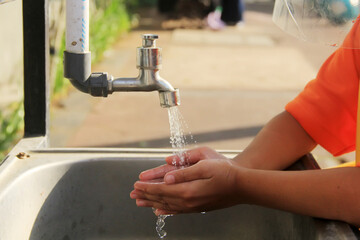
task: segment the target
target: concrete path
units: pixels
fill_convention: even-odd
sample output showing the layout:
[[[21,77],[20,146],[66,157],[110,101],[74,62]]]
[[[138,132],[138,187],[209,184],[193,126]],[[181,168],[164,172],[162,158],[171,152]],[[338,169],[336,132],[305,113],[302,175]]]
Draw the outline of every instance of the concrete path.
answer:
[[[230,27],[218,32],[207,30],[190,30],[178,29],[174,31],[162,31],[151,10],[144,13],[140,27],[119,40],[112,48],[106,52],[103,61],[93,67],[93,71],[105,71],[116,77],[136,77],[138,72],[135,66],[135,48],[141,45],[140,35],[144,33],[155,33],[160,35],[157,45],[163,48],[163,68],[160,75],[180,90],[182,104],[180,109],[188,126],[187,132],[191,132],[199,145],[207,145],[217,149],[244,149],[266,122],[284,109],[285,104],[297,95],[309,80],[314,78],[320,65],[334,50],[330,47],[301,42],[280,31],[271,21],[271,3],[261,2],[247,3],[246,24],[242,28]],[[170,148],[167,110],[159,107],[158,93],[115,93],[105,99],[95,99],[83,94],[73,91],[63,103],[63,108],[58,108],[53,111],[52,117],[51,138],[52,146],[85,147],[151,147]],[[330,166],[337,162],[319,146],[314,152],[323,166]]]

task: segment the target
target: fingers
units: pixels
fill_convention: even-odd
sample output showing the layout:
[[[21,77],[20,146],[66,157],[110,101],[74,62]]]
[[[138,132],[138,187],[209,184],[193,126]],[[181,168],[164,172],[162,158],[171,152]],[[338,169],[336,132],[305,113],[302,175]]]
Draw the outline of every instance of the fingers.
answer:
[[[187,157],[185,157],[187,153],[188,152],[181,152],[183,153],[178,153],[178,154],[167,157],[166,157],[165,161],[170,165],[177,166],[181,166],[187,164],[191,164],[191,163]]]
[[[155,209],[154,213],[155,213],[156,216],[163,215],[173,215],[178,214],[181,212],[175,211],[168,211],[161,209]]]
[[[141,172],[139,176],[140,180],[145,181],[162,178],[166,175],[165,174],[176,169],[177,169],[177,167],[172,165],[166,164],[152,169],[151,169]]]
[[[136,204],[140,207],[152,207],[156,209],[155,214],[160,215],[173,214],[185,212],[193,212],[199,210],[198,208],[202,206],[202,199],[199,194],[204,188],[212,177],[211,162],[221,159],[226,159],[224,156],[209,148],[203,147],[189,150],[183,153],[186,158],[186,163],[191,165],[185,168],[179,168],[181,160],[179,155],[171,156],[166,158],[166,164],[140,173],[140,180],[134,184],[134,190],[130,193],[130,197],[136,200]],[[201,161],[206,159],[208,161]]]
[[[164,202],[166,198],[169,199],[169,198],[157,195],[154,195],[146,193],[143,191],[136,189],[130,193],[130,197],[133,199],[142,199],[147,200],[160,202]]]
[[[195,148],[176,155],[170,156],[166,158],[167,164],[151,169],[142,172],[139,176],[140,180],[145,181],[163,178],[167,173],[177,169],[176,165],[177,166],[187,165],[191,165],[195,164],[201,160],[208,159],[221,159],[226,158],[224,156],[211,149],[207,147],[202,147],[198,148]]]
[[[166,162],[169,164],[173,164],[180,165],[182,160],[181,158],[185,158],[184,159],[187,164],[194,164],[200,160],[202,160],[204,157],[203,152],[203,148],[195,148],[186,151],[166,158]]]
[[[163,215],[176,214],[180,212],[179,210],[174,210],[176,209],[180,209],[182,204],[181,205],[181,201],[179,198],[161,197],[160,197],[156,195],[147,194],[139,190],[133,190],[130,194],[131,198],[136,200],[136,203],[138,207],[151,207],[154,209],[154,213],[158,216],[159,215]]]
[[[179,154],[167,157],[166,162],[171,165],[180,165],[182,161],[181,162],[181,157],[183,156],[186,164],[194,164],[201,160],[212,158],[217,158],[217,159],[221,158],[225,158],[224,156],[218,153],[214,150],[210,148],[206,147],[201,147],[197,148],[191,149]]]
[[[149,188],[145,188],[136,183],[136,189],[131,192],[130,195],[131,198],[136,199],[137,206],[142,207],[151,207],[162,211],[158,211],[154,213],[157,215],[161,215],[183,213],[204,211],[210,209],[210,208],[203,204],[209,201],[206,197],[205,202],[202,197],[199,197],[198,193],[204,188],[204,184],[208,183],[201,181],[196,181],[191,183],[192,187],[188,183],[171,185],[162,184],[163,189],[163,194],[151,194],[155,191]],[[175,196],[169,193],[171,188],[176,188],[180,189],[181,194]],[[161,184],[152,184],[153,185],[160,187]],[[141,187],[144,190],[140,190]],[[152,185],[147,183],[147,185]]]
[[[137,202],[137,205],[143,207],[152,207],[161,209],[169,211],[171,210],[173,211],[180,208],[181,204],[181,200],[179,198],[165,197],[160,197],[156,195],[147,194],[140,191],[140,192],[135,194],[137,195],[135,196],[140,197],[135,199]],[[155,203],[157,204],[156,206],[150,205],[149,205],[151,201],[154,205]],[[141,204],[144,202],[140,201],[137,201],[138,200],[142,200],[148,204]],[[172,207],[171,208],[167,205],[171,204]],[[161,207],[159,207],[159,205],[164,205]]]
[[[172,209],[176,208],[180,208],[178,207],[174,207],[169,205],[165,202],[159,202],[142,199],[137,199],[136,202],[137,206],[140,207],[151,207],[155,209],[154,212],[156,216],[163,215],[172,215],[181,213],[179,209],[179,211],[175,210]]]
[[[161,200],[162,196],[173,197],[180,196],[183,191],[184,187],[182,186],[169,185],[164,183],[163,181],[162,183],[156,182],[150,182],[146,181],[146,182],[141,181],[137,181],[134,185],[134,189],[142,192],[145,194],[157,196]]]
[[[167,173],[164,177],[164,182],[167,184],[175,184],[187,182],[194,181],[194,180],[207,179],[211,177],[209,173],[206,169],[207,169],[207,166],[201,162],[198,163],[189,167],[180,169]]]

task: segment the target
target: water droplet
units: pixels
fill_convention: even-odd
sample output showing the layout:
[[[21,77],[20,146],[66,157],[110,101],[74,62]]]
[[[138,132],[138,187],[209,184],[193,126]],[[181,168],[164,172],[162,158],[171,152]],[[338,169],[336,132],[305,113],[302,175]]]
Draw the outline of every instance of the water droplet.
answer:
[[[165,221],[159,218],[157,222],[157,228],[162,229],[165,225]]]
[[[165,237],[167,234],[167,232],[163,230],[160,230],[158,233],[158,234],[161,239]]]

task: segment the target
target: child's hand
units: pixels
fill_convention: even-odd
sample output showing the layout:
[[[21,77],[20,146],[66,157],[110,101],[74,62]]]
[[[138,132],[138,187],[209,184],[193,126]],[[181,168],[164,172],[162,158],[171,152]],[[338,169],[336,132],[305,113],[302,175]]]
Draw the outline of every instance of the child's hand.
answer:
[[[157,209],[155,213],[158,215],[165,214],[170,214],[194,212],[202,212],[232,206],[239,203],[240,196],[237,194],[238,190],[237,176],[240,169],[232,160],[224,159],[208,159],[210,160],[199,161],[195,164],[189,167],[170,171],[164,175],[164,182],[148,182],[140,181],[136,182],[134,186],[135,190],[131,194],[131,198],[136,199],[136,204],[141,207],[152,207]]]
[[[166,158],[167,164],[151,169],[145,171],[139,174],[139,179],[142,181],[146,181],[154,179],[163,178],[165,175],[167,173],[177,169],[184,166],[180,165],[182,161],[178,155],[174,155]],[[186,166],[192,165],[196,163],[201,160],[208,159],[226,159],[226,157],[218,153],[214,150],[207,147],[200,147],[202,148],[197,148],[186,151],[182,153],[184,157]]]

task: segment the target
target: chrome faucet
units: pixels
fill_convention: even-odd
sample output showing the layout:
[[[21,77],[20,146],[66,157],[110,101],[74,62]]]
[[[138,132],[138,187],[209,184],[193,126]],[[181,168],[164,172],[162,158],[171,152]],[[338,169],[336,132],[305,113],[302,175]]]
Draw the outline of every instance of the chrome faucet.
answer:
[[[137,68],[139,69],[139,73],[138,77],[134,78],[123,78],[111,79],[109,85],[109,93],[120,91],[158,91],[160,99],[160,105],[163,107],[169,107],[176,106],[180,104],[180,98],[178,89],[174,89],[169,82],[160,77],[159,70],[161,69],[162,59],[161,48],[156,47],[156,39],[158,39],[158,35],[152,34],[143,34],[142,37],[142,47],[137,47]]]
[[[142,47],[137,47],[137,67],[139,70],[139,75],[135,78],[114,78],[106,73],[102,72],[98,73],[91,73],[90,61],[91,57],[89,53],[75,54],[65,51],[64,56],[64,68],[65,76],[70,79],[74,86],[85,93],[89,93],[94,96],[106,96],[114,92],[139,91],[159,91],[160,105],[165,108],[167,108],[180,105],[180,99],[179,90],[172,87],[170,83],[160,77],[159,72],[161,68],[162,60],[161,48],[156,47],[156,40],[158,36],[154,34],[144,34],[142,37]]]

